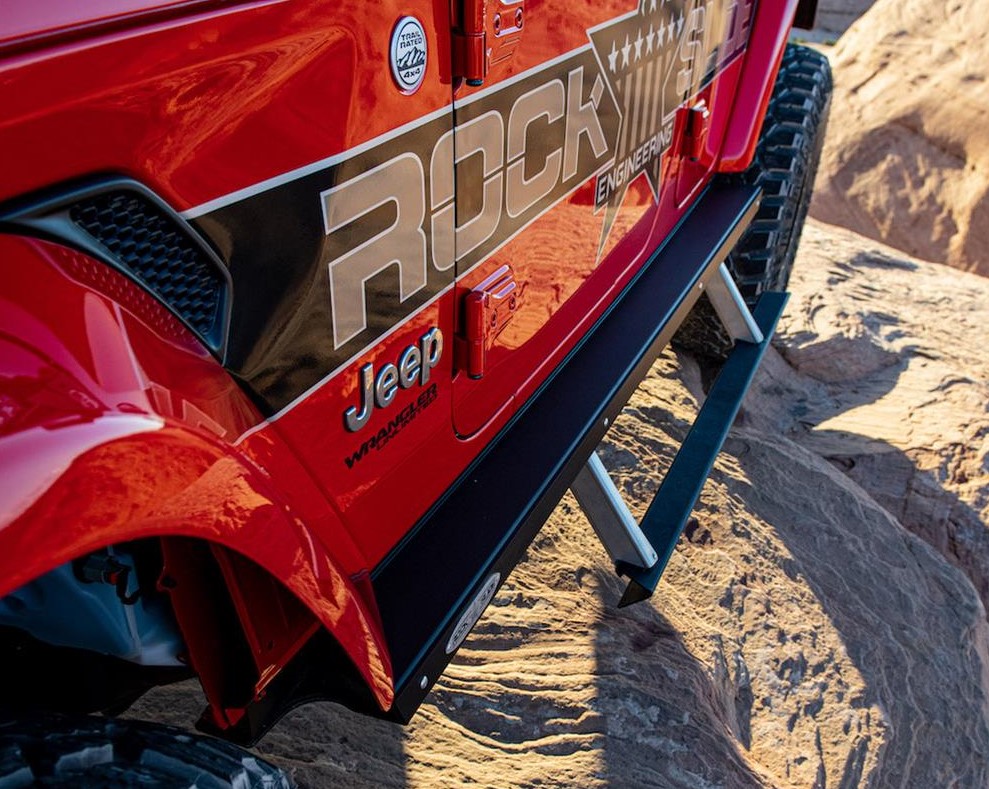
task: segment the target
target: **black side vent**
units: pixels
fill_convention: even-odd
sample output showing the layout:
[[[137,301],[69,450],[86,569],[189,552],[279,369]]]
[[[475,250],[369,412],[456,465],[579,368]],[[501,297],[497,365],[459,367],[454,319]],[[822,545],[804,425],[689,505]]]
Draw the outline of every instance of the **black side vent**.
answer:
[[[157,207],[133,193],[111,192],[80,201],[71,206],[69,213],[71,220],[106,247],[116,261],[181,316],[190,327],[205,338],[213,335],[221,318],[221,305],[225,282],[211,261],[205,260],[200,249]]]
[[[231,285],[228,271],[216,255],[187,223],[152,193],[137,183],[122,178],[68,190],[30,203],[10,213],[0,213],[0,224],[9,223],[71,245],[112,265],[135,280],[168,307],[222,359],[230,310]]]

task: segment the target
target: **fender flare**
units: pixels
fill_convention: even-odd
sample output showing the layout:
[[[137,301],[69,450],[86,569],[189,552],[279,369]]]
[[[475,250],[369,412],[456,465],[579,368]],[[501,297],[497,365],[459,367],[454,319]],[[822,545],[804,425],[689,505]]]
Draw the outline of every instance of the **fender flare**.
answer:
[[[0,272],[8,283],[0,297],[0,406],[0,498],[0,595],[67,561],[110,544],[150,537],[192,536],[229,548],[255,562],[299,598],[347,653],[383,710],[392,705],[392,672],[374,601],[353,579],[361,577],[361,558],[334,510],[274,431],[264,431],[264,456],[226,440],[263,421],[227,373],[174,316],[125,277],[78,252],[35,239],[0,235]],[[99,280],[84,283],[68,272],[67,260],[99,268]],[[265,468],[264,459],[274,454],[288,468]],[[287,474],[292,480],[288,496],[281,482]]]

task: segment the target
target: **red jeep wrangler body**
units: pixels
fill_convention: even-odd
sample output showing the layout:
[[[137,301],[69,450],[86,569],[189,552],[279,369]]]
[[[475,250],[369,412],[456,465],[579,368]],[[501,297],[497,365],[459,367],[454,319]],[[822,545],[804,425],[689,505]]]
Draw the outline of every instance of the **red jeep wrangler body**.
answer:
[[[797,3],[793,0],[682,0],[389,2],[177,0],[7,1],[0,19],[0,267],[0,620],[10,706],[114,711],[156,683],[196,674],[210,703],[202,724],[233,739],[255,740],[283,711],[305,699],[328,698],[403,720],[411,715],[643,374],[756,210],[755,189],[707,188],[715,174],[741,172],[750,164]]]

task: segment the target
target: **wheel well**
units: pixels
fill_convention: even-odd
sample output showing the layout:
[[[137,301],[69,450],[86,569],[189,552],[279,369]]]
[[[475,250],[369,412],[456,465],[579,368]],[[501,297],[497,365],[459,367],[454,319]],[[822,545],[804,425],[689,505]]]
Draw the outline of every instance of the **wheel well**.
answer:
[[[332,700],[375,714],[380,709],[355,666],[334,638],[298,598],[262,567],[232,550],[196,537],[161,537],[133,541],[92,552],[54,570],[0,599],[0,676],[8,678],[2,694],[5,706],[17,711],[93,712],[120,713],[154,686],[198,676],[208,702],[198,726],[238,742],[253,742],[288,711],[306,700]]]
[[[225,547],[192,538],[172,537],[162,539],[163,566],[160,584],[167,589],[187,645],[189,660],[199,677],[209,704],[198,725],[205,730],[242,743],[253,743],[284,714],[305,701],[332,700],[367,713],[380,714],[380,709],[364,680],[337,641],[287,588],[256,563]]]

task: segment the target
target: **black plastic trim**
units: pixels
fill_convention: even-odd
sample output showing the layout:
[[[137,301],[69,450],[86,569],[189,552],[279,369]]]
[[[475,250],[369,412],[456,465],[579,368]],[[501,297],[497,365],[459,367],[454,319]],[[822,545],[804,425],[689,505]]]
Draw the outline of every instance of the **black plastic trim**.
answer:
[[[816,24],[816,17],[818,5],[818,0],[799,0],[796,11],[793,27],[805,30],[812,30]]]
[[[152,191],[137,181],[119,176],[105,176],[64,185],[22,198],[0,208],[0,231],[28,234],[74,248],[114,268],[162,303],[223,362],[231,314],[233,289],[230,272],[214,250],[180,215]],[[125,266],[100,242],[81,227],[70,215],[73,206],[88,199],[110,193],[132,193],[145,200],[165,215],[214,268],[223,282],[218,315],[213,331],[205,335],[187,321],[183,315]]]
[[[709,188],[678,227],[547,382],[401,544],[375,569],[372,578],[396,678],[396,699],[389,716],[407,722],[452,657],[445,649],[458,621],[494,572],[504,581],[574,478],[700,295],[702,283],[717,275],[719,266],[756,213],[760,192],[752,186],[722,185]]]

